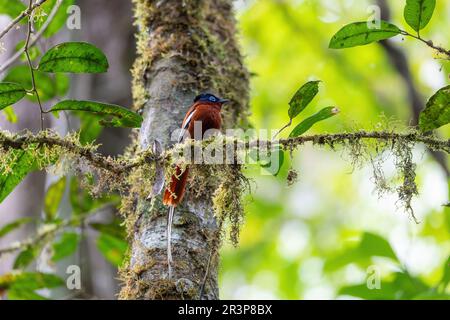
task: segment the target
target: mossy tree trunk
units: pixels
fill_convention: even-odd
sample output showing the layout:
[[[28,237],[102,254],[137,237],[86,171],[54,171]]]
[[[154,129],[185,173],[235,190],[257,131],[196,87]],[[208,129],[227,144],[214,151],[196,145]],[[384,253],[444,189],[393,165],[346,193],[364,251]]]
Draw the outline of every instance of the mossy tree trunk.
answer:
[[[164,1],[134,0],[136,23],[138,30],[138,57],[133,69],[133,91],[135,108],[143,113],[144,121],[137,140],[142,149],[148,149],[156,138],[165,149],[171,146],[171,133],[179,127],[186,112],[198,92],[211,92],[232,100],[223,111],[224,127],[229,128],[245,125],[248,103],[248,74],[244,66],[235,38],[235,19],[231,0],[168,0]],[[168,268],[166,260],[166,224],[167,210],[158,198],[153,206],[146,199],[136,199],[136,208],[132,214],[133,228],[130,228],[131,249],[129,262],[123,273],[125,283],[120,295],[121,299],[197,299],[212,247],[211,237],[217,233],[217,223],[213,212],[211,199],[214,190],[208,189],[200,194],[191,191],[197,187],[192,182],[182,205],[176,209],[172,234],[172,242],[174,263],[172,278],[168,279]],[[218,299],[218,259],[212,259],[203,299]]]

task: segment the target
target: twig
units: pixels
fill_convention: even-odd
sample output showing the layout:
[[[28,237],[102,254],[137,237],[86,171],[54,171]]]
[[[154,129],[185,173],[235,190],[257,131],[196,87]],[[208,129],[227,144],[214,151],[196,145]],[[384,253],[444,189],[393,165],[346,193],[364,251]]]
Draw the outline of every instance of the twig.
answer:
[[[24,18],[32,13],[35,9],[39,7],[47,1],[48,0],[40,0],[36,2],[37,3],[31,5],[18,16],[6,27],[0,33],[0,39],[1,39],[16,25]]]
[[[31,76],[32,84],[32,89],[29,91],[31,92],[35,95],[40,109],[40,118],[41,130],[45,129],[44,128],[44,112],[40,98],[39,94],[36,88],[36,83],[35,78],[34,69],[29,53],[29,49],[30,39],[32,32],[32,22],[33,18],[31,13],[28,17],[28,24],[27,22],[28,27],[27,36],[24,48],[24,52],[26,56]],[[32,14],[33,1],[34,0],[29,0],[29,10]]]
[[[447,56],[448,59],[450,59],[450,50],[445,49],[442,47],[435,45],[434,45],[433,41],[429,40],[426,40],[421,37],[420,34],[416,35],[412,34],[402,30],[401,33],[402,35],[409,36],[418,40],[424,43],[428,46],[441,53]]]
[[[86,214],[69,219],[65,220],[59,224],[55,224],[47,226],[42,232],[38,232],[35,236],[18,242],[16,242],[9,246],[0,249],[0,258],[4,255],[28,248],[34,245],[39,244],[44,241],[50,236],[55,235],[66,228],[71,227],[76,227],[82,224],[87,219],[100,212],[112,204],[107,204],[103,206]]]
[[[33,47],[42,36],[47,29],[50,24],[54,19],[62,3],[62,0],[58,0],[54,7],[53,8],[45,22],[36,34],[31,40],[30,38],[29,48]],[[25,49],[24,47],[23,47],[7,60],[6,60],[2,66],[0,66],[0,74],[2,73],[8,68],[24,53]]]

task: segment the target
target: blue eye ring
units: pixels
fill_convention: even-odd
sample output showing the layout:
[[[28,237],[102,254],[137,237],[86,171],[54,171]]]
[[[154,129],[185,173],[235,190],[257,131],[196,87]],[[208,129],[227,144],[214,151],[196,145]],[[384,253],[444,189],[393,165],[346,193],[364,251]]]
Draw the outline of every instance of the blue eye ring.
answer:
[[[209,101],[214,102],[216,102],[216,98],[214,96],[210,96],[209,99]]]

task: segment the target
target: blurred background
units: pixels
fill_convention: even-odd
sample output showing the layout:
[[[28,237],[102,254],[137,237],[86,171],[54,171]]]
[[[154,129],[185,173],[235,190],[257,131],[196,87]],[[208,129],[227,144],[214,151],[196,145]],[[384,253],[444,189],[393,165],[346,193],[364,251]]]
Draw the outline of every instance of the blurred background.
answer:
[[[432,155],[420,147],[415,150],[414,159],[417,164],[417,179],[420,195],[412,202],[419,225],[402,209],[395,194],[386,194],[380,198],[374,191],[371,165],[353,168],[346,151],[333,151],[304,146],[284,166],[278,177],[262,176],[258,168],[248,168],[246,173],[252,179],[253,193],[246,197],[246,220],[242,229],[240,246],[236,249],[227,243],[222,250],[220,285],[221,299],[321,299],[358,298],[371,299],[448,298],[450,293],[446,288],[450,280],[450,209],[442,206],[448,202],[448,160],[438,155]],[[418,113],[432,94],[449,82],[450,63],[437,59],[433,51],[419,42],[399,36],[386,43],[336,51],[328,49],[329,40],[343,25],[357,21],[365,21],[372,16],[374,5],[381,9],[382,17],[409,31],[403,17],[404,1],[322,0],[242,0],[235,2],[239,31],[238,36],[247,65],[251,73],[251,123],[257,129],[278,129],[288,121],[287,111],[289,100],[299,87],[308,80],[319,79],[323,81],[319,95],[301,116],[309,116],[325,106],[334,105],[341,109],[340,115],[315,126],[310,133],[340,132],[346,130],[383,128],[388,120],[404,126],[415,123]],[[92,42],[106,52],[112,67],[107,74],[93,76],[89,81],[72,78],[74,84],[67,96],[130,105],[130,68],[134,58],[134,45],[131,6],[128,1],[96,1],[78,0],[82,13],[82,29],[63,32],[55,38],[45,39],[40,45],[48,48],[62,40],[79,40]],[[86,284],[85,297],[114,298],[117,291],[114,266],[95,249],[99,234],[91,232],[84,237],[81,255],[91,275],[82,281]],[[21,216],[35,215],[46,186],[54,179],[38,173],[28,177],[14,193],[0,205],[1,225]],[[437,1],[435,15],[421,35],[445,47],[450,47],[448,24],[450,18],[450,1]],[[102,153],[120,154],[127,143],[128,132],[114,130],[101,132]],[[14,108],[19,119],[15,125],[1,118],[0,127],[17,131],[37,124],[37,114],[22,111],[27,108],[19,105]],[[4,51],[0,56],[2,62],[10,55],[19,39],[23,39],[23,30],[15,30],[4,42]],[[47,118],[48,124],[63,133],[68,130],[67,121]],[[286,179],[290,167],[298,171],[298,182],[292,186],[287,186]],[[393,160],[388,158],[383,166],[388,178],[396,176]],[[1,245],[28,234],[25,229],[0,240]],[[0,259],[0,274],[10,270],[12,261]],[[442,137],[449,138],[450,130],[448,126],[438,130]],[[0,16],[3,25],[11,18]],[[73,119],[75,127],[80,119]]]

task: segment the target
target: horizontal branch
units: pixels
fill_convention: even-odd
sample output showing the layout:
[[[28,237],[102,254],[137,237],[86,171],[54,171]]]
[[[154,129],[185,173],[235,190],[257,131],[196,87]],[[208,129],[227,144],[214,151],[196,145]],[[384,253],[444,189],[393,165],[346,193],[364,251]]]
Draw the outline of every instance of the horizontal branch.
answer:
[[[152,151],[148,150],[142,152],[132,159],[116,159],[96,153],[94,146],[84,146],[70,139],[61,137],[49,131],[42,132],[36,135],[30,133],[26,133],[22,135],[9,135],[0,131],[0,146],[6,149],[10,148],[21,150],[37,145],[44,145],[48,147],[60,147],[88,161],[92,166],[109,171],[116,174],[121,174],[126,173],[133,169],[149,163],[170,159],[172,153],[172,149],[168,150],[159,157],[155,156]],[[428,135],[424,135],[415,131],[404,133],[399,133],[383,131],[359,131],[346,133],[326,134],[309,135],[292,138],[277,140],[253,140],[249,142],[241,142],[247,149],[256,148],[259,146],[265,146],[280,145],[287,149],[308,143],[312,143],[316,145],[327,145],[331,146],[348,142],[354,142],[362,140],[374,140],[395,142],[400,141],[417,144],[421,143],[432,150],[437,151],[443,151],[450,155],[450,140],[444,140]],[[195,143],[187,141],[187,145]],[[240,143],[239,139],[233,142]]]
[[[362,131],[346,133],[312,135],[280,140],[280,144],[284,146],[289,146],[293,144],[301,145],[308,142],[312,142],[315,144],[319,144],[326,145],[324,144],[342,143],[348,141],[352,141],[368,139],[387,141],[400,141],[400,140],[412,143],[421,143],[433,150],[447,152],[445,153],[450,153],[450,140],[443,140],[429,135],[425,135],[418,132],[399,133],[383,131],[372,131],[370,132]]]
[[[34,145],[43,145],[49,147],[60,147],[88,161],[92,166],[110,171],[114,173],[119,174],[124,171],[124,167],[112,158],[104,156],[95,152],[95,147],[91,146],[84,146],[76,142],[72,141],[72,139],[63,138],[49,131],[41,131],[39,134],[35,135],[28,133],[21,135],[16,135],[10,136],[4,132],[0,132],[0,145],[7,149],[8,148],[19,150],[23,150]]]
[[[53,237],[67,228],[74,227],[79,227],[89,218],[103,211],[107,208],[111,206],[111,204],[107,204],[102,207],[88,213],[69,219],[65,220],[60,223],[56,223],[49,225],[42,229],[42,231],[38,231],[36,235],[20,241],[15,242],[8,246],[9,247],[0,248],[0,258],[5,255],[9,254],[35,246],[44,243],[48,243],[46,241],[49,237]]]

